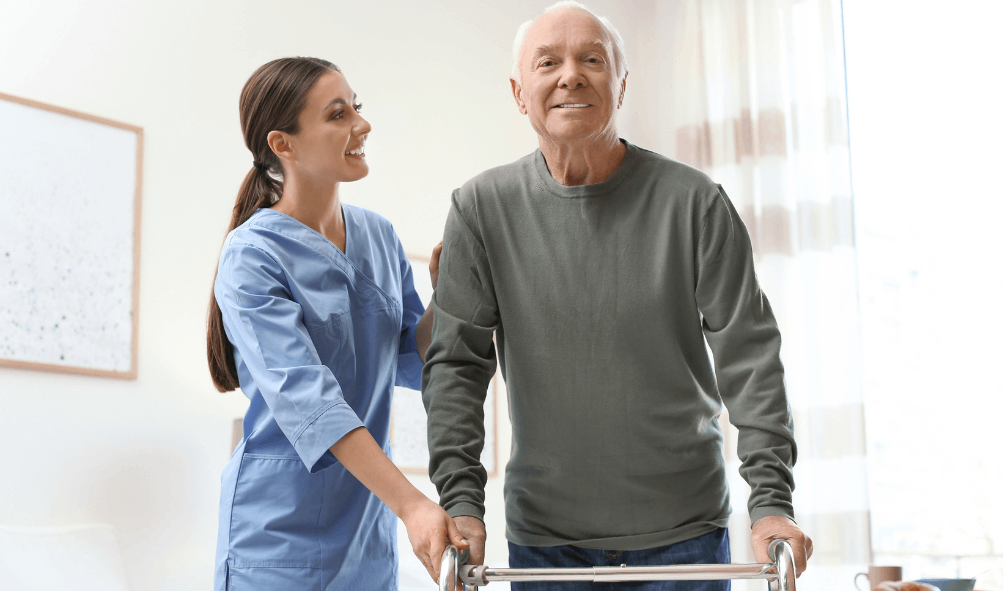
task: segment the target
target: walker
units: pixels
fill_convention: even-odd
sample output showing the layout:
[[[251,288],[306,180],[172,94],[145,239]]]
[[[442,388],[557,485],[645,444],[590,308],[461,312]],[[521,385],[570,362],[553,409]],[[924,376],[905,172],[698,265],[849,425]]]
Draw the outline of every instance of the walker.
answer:
[[[630,566],[623,564],[619,567],[565,568],[495,568],[482,565],[474,566],[464,564],[468,558],[468,550],[460,550],[449,544],[443,553],[439,580],[439,591],[476,591],[478,586],[484,586],[493,581],[525,582],[550,581],[576,581],[609,582],[686,580],[718,580],[767,579],[770,591],[796,591],[795,579],[796,574],[791,547],[784,540],[773,540],[768,549],[768,555],[774,560],[770,564],[708,564],[649,566]]]

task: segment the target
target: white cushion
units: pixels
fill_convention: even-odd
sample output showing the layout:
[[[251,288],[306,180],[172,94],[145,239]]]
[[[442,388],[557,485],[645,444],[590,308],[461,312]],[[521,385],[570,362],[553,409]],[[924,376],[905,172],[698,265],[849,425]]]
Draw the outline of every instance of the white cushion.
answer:
[[[126,591],[126,580],[121,556],[112,526],[103,523],[65,527],[22,527],[0,526],[0,589],[8,591]]]

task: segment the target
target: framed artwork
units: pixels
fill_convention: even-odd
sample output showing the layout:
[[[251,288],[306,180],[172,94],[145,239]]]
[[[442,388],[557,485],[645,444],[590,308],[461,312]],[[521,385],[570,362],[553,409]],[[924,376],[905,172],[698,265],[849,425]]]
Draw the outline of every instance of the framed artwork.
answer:
[[[396,387],[394,393],[391,418],[391,439],[394,461],[403,472],[410,473],[428,474],[429,454],[427,440],[427,417],[420,392],[411,389]],[[496,375],[489,384],[484,407],[485,425],[485,443],[480,460],[491,477],[497,475],[498,454],[497,447],[497,422],[498,376]],[[431,301],[433,291],[429,274],[429,258],[409,254],[416,290],[427,308]]]
[[[0,93],[0,127],[11,141],[0,143],[0,295],[0,366],[131,379],[136,377],[143,132],[141,128]]]

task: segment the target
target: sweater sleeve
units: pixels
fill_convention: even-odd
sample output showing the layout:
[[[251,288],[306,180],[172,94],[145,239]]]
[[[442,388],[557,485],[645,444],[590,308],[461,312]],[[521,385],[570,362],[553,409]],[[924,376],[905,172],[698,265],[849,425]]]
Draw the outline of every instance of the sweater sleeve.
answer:
[[[333,457],[324,458],[330,448],[345,435],[364,424],[344,398],[340,385],[329,369],[322,364],[304,323],[302,307],[292,299],[284,282],[284,270],[274,259],[261,249],[248,245],[229,245],[222,252],[214,293],[221,309],[228,338],[239,353],[250,375],[279,426],[309,471],[316,472],[332,464]]]
[[[432,302],[434,318],[432,336],[422,380],[423,401],[428,414],[429,473],[440,495],[440,503],[451,516],[471,516],[484,519],[484,489],[488,475],[480,460],[485,438],[484,405],[488,385],[495,372],[497,358],[492,337],[499,318],[488,260],[483,244],[465,219],[458,204],[459,191],[455,191],[445,230],[438,283]]]
[[[730,420],[738,430],[738,456],[741,462],[740,473],[753,490],[747,503],[752,523],[765,516],[778,515],[793,518],[791,498],[794,485],[791,469],[797,459],[792,415],[785,390],[783,369],[780,357],[780,332],[768,301],[760,288],[754,271],[751,241],[744,225],[721,186],[707,209],[698,247],[696,299],[703,318],[703,330],[713,353],[719,392],[729,412]]]

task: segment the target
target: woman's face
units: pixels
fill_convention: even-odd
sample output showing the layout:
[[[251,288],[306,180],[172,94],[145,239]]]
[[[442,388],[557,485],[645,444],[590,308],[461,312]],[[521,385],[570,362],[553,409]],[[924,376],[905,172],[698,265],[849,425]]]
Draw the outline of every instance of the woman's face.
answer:
[[[298,133],[290,136],[290,142],[295,151],[295,167],[297,172],[319,182],[348,182],[360,179],[368,174],[368,166],[365,160],[364,143],[371,128],[369,124],[359,113],[361,105],[356,102],[356,96],[340,72],[328,71],[320,77],[308,93],[305,106],[298,119],[300,128]]]

